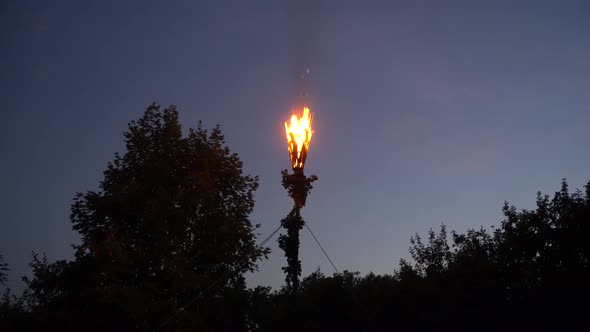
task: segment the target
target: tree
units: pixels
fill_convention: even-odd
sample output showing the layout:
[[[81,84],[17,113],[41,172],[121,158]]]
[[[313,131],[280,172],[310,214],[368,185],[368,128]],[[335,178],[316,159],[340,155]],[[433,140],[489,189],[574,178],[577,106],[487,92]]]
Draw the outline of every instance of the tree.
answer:
[[[7,280],[7,273],[9,270],[8,265],[4,260],[4,258],[2,254],[0,252],[0,285],[5,285],[5,284]]]
[[[99,312],[108,313],[109,320],[97,322],[102,328],[115,329],[155,330],[173,314],[175,318],[166,322],[164,330],[176,330],[217,327],[221,329],[238,330],[244,326],[246,310],[238,296],[245,288],[243,273],[257,269],[256,262],[269,251],[255,244],[255,232],[258,225],[252,225],[249,217],[254,205],[254,192],[258,186],[258,178],[243,174],[241,160],[226,146],[219,125],[208,132],[200,122],[196,129],[190,129],[187,137],[183,137],[175,106],[163,110],[153,103],[138,121],[132,121],[124,135],[126,151],[109,162],[98,190],[76,194],[70,214],[73,227],[81,236],[81,244],[76,246],[75,261],[50,263],[35,258],[33,263],[34,279],[29,281],[32,301],[38,307],[56,311],[56,303],[64,305],[78,305],[79,317],[94,316]]]
[[[577,190],[571,193],[564,178],[560,190],[554,193],[552,200],[548,195],[537,194],[537,202],[535,210],[518,210],[506,202],[503,210],[505,217],[501,225],[494,235],[497,246],[496,258],[501,280],[506,290],[506,305],[512,314],[511,319],[528,328],[538,328],[573,329],[569,325],[583,322],[588,309],[587,300],[590,296],[590,247],[588,239],[590,235],[590,182],[584,187],[584,191]],[[532,315],[540,318],[533,321],[522,319]]]
[[[416,263],[416,269],[422,274],[430,277],[439,276],[447,270],[451,254],[447,239],[446,225],[442,224],[438,235],[430,228],[428,239],[428,244],[424,245],[419,235],[417,234],[409,240],[412,245],[409,250],[412,257]]]

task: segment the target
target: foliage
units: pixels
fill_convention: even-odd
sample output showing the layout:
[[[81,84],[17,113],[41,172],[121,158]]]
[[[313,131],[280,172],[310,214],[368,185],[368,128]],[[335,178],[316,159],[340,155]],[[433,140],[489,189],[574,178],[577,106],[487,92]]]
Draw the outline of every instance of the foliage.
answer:
[[[282,290],[257,299],[258,312],[265,312],[265,316],[257,315],[259,332],[279,330],[291,323],[286,317],[297,316],[305,331],[345,330],[350,331],[411,331],[422,330],[427,331],[580,330],[589,307],[586,300],[590,297],[590,251],[587,239],[590,234],[590,182],[585,188],[585,192],[577,191],[570,193],[564,180],[561,189],[551,198],[538,194],[536,210],[518,210],[506,203],[503,212],[505,217],[498,229],[491,233],[484,229],[471,229],[463,233],[452,232],[449,240],[445,225],[437,232],[430,230],[425,243],[419,235],[412,237],[410,251],[413,262],[402,260],[392,275],[375,275],[371,273],[363,277],[356,273],[346,272],[327,277],[318,270],[302,280],[298,296],[296,312],[289,312],[287,291]]]
[[[13,294],[10,288],[6,288],[0,296],[0,331],[9,330],[31,330],[31,326],[30,321],[32,317],[29,313],[23,296],[17,296]]]
[[[299,242],[299,233],[303,226],[304,222],[300,214],[300,210],[296,205],[289,214],[281,221],[281,225],[287,230],[287,234],[281,234],[278,241],[279,247],[285,252],[285,256],[287,260],[287,266],[281,268],[286,273],[286,287],[289,293],[296,295],[299,287],[299,277],[301,274],[301,263],[298,257],[300,240]]]
[[[30,292],[27,297],[36,316],[46,326],[65,326],[75,330],[156,330],[168,317],[175,315],[161,330],[179,330],[217,327],[222,330],[240,330],[246,318],[244,272],[257,270],[256,261],[267,254],[269,250],[256,245],[254,232],[258,225],[252,225],[248,217],[254,206],[253,192],[258,188],[258,178],[242,174],[242,162],[235,153],[231,153],[218,126],[208,132],[200,123],[196,129],[190,129],[187,137],[183,137],[176,109],[172,106],[163,110],[153,103],[138,121],[131,121],[125,134],[126,152],[121,156],[116,154],[114,160],[108,164],[98,190],[77,194],[72,205],[71,216],[73,227],[81,236],[81,245],[75,246],[75,260],[50,262],[35,255],[32,262],[33,278],[27,281]]]
[[[5,285],[5,284],[7,280],[7,273],[9,270],[8,265],[4,260],[4,258],[2,254],[0,252],[0,285]]]
[[[294,199],[295,205],[301,208],[305,205],[306,199],[309,194],[313,188],[313,183],[319,179],[316,175],[312,175],[308,177],[303,174],[303,169],[299,169],[292,174],[289,174],[287,169],[281,170],[282,185],[290,196]]]

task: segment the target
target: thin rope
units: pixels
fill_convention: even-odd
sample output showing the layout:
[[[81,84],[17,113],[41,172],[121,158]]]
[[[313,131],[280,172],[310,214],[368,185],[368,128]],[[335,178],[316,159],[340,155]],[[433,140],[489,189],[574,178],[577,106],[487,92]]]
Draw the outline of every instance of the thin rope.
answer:
[[[339,274],[340,273],[331,259],[320,243],[319,241],[312,231],[307,222],[304,222],[305,225],[320,248],[332,266],[335,271]]]
[[[352,290],[353,285],[349,285],[349,287],[346,287],[348,290],[353,300],[361,309],[362,314],[365,321],[369,321],[368,316],[369,318],[368,312],[366,307],[361,305],[360,301],[357,297],[353,289]],[[305,222],[305,225],[316,242],[330,263],[336,272],[336,273],[340,274],[339,270],[338,270],[333,262],[327,253],[322,246],[317,238],[312,231],[307,222]],[[366,331],[366,326],[364,323],[362,326],[362,331]]]
[[[277,229],[272,233],[264,240],[259,244],[259,246],[263,246],[278,232],[282,227],[282,225],[279,225]]]

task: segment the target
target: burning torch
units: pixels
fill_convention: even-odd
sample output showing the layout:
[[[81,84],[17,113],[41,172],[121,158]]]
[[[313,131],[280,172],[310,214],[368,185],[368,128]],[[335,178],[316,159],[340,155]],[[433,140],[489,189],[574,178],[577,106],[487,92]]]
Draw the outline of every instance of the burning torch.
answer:
[[[291,117],[290,121],[285,122],[285,129],[289,154],[293,171],[293,174],[288,174],[287,170],[283,170],[283,185],[287,190],[294,201],[296,207],[301,208],[305,205],[307,196],[309,192],[312,188],[311,183],[318,179],[315,175],[308,178],[304,174],[304,168],[313,132],[311,127],[312,121],[312,115],[308,107],[303,107],[303,113],[300,119],[294,113]]]
[[[282,268],[286,274],[286,281],[287,287],[293,296],[297,295],[299,284],[299,277],[301,274],[301,263],[298,258],[299,242],[299,233],[303,226],[304,222],[300,214],[300,210],[305,204],[309,192],[312,188],[312,182],[318,179],[316,175],[306,177],[304,173],[304,168],[310,143],[312,136],[312,115],[308,107],[303,107],[303,112],[300,118],[293,113],[289,122],[285,122],[285,128],[288,147],[293,173],[290,175],[287,169],[282,171],[282,184],[294,201],[294,206],[291,212],[281,221],[281,225],[287,230],[287,234],[279,236],[279,247],[284,250],[287,261],[287,266]]]

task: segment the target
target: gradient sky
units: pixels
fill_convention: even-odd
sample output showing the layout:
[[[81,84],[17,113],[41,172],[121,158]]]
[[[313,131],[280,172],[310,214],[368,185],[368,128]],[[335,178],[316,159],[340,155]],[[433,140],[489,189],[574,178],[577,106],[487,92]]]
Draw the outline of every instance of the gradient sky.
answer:
[[[590,178],[590,1],[325,1],[317,8],[298,8],[309,13],[310,47],[303,52],[309,61],[315,132],[305,172],[320,176],[302,214],[339,269],[391,274],[401,257],[408,257],[409,237],[444,223],[456,230],[500,224],[503,200],[525,208],[533,208],[537,190],[552,194],[565,176],[573,188],[583,186]],[[261,176],[252,221],[261,225],[259,240],[271,233],[293,204],[280,184],[280,170],[289,167],[283,125],[295,101],[293,69],[301,42],[293,42],[289,5],[278,1],[160,1],[67,1],[4,1],[0,6],[0,98],[2,105],[0,140],[0,250],[11,267],[9,287],[19,288],[18,276],[27,273],[32,251],[45,252],[51,260],[72,257],[71,244],[79,241],[69,222],[69,207],[75,192],[96,189],[108,161],[123,150],[123,133],[129,121],[137,119],[151,102],[177,105],[185,131],[200,119],[208,128],[220,123],[231,149],[240,155],[248,173]],[[250,285],[283,285],[285,260],[274,239],[270,244],[273,253],[249,279]],[[326,273],[334,272],[306,230],[301,231],[301,257],[304,276],[319,266]]]

